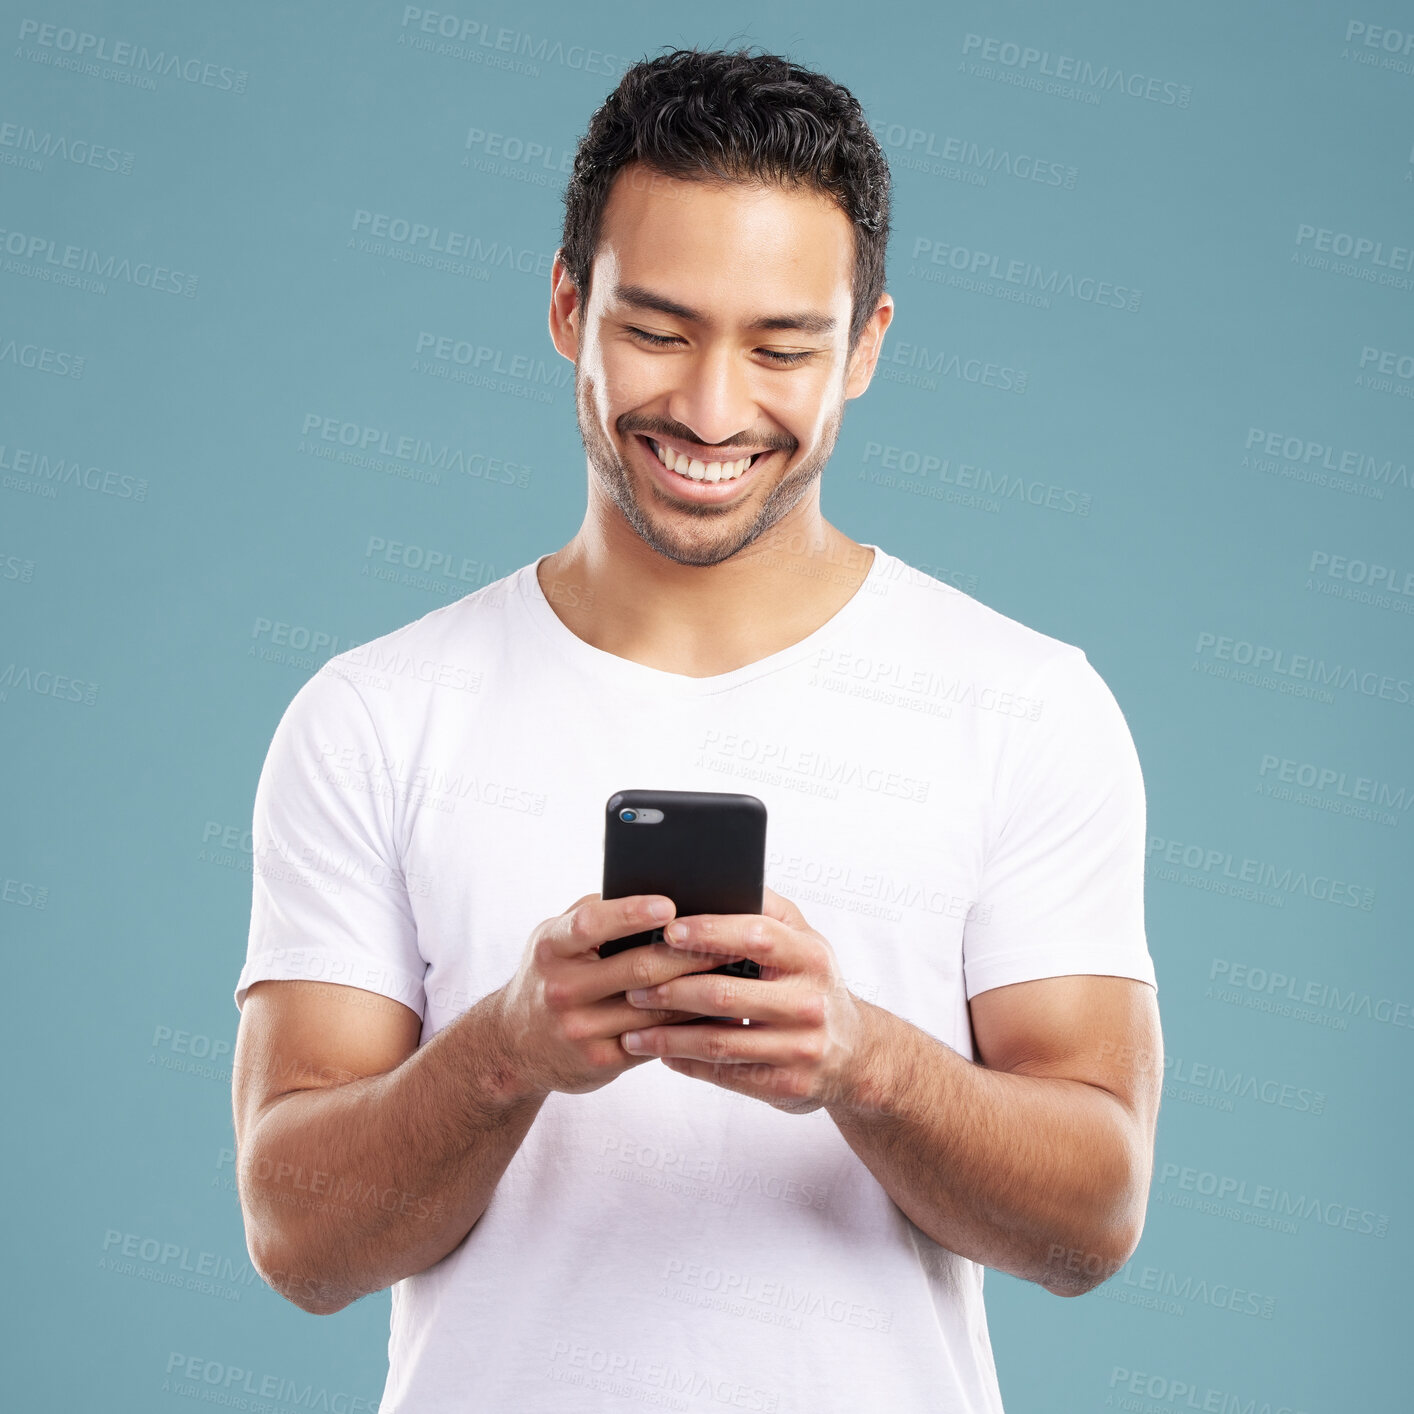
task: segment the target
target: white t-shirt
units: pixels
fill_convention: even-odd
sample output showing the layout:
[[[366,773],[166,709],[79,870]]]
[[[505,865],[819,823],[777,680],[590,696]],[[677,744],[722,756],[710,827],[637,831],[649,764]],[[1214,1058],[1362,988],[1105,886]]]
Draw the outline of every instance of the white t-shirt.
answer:
[[[392,996],[421,1014],[423,1043],[513,976],[535,925],[600,889],[605,801],[622,788],[754,793],[768,806],[766,879],[829,941],[850,989],[974,1059],[967,1001],[988,988],[1061,974],[1110,974],[1156,983],[1143,920],[1144,786],[1131,735],[1114,697],[1080,649],[1026,627],[875,547],[871,570],[849,603],[801,642],[735,671],[698,679],[649,668],[589,646],[560,621],[529,566],[329,662],[296,693],[274,735],[255,798],[253,914],[236,1004],[256,979],[325,979]],[[982,1266],[941,1248],[905,1217],[821,1110],[798,1116],[649,1061],[588,1095],[549,1094],[470,1236],[442,1262],[394,1285],[384,1414],[447,1414],[468,1409],[590,1413],[636,1409],[793,1411],[888,1409],[903,1414],[992,1414],[1002,1408],[984,1312]]]

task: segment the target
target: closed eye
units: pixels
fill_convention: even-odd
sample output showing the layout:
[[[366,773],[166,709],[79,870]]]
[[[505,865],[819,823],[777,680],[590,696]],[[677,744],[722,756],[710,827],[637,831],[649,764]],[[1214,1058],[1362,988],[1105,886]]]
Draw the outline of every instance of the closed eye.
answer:
[[[782,366],[793,366],[813,357],[814,351],[792,352],[785,352],[766,349],[760,349],[759,352]],[[626,325],[631,334],[644,341],[651,346],[663,347],[681,343],[683,341],[675,336],[661,336]]]

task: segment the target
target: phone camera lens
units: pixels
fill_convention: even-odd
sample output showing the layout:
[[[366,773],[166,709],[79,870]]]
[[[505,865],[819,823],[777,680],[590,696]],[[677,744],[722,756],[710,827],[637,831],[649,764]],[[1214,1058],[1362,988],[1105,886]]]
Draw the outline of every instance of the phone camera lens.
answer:
[[[626,808],[620,811],[620,819],[626,822],[630,822],[636,819],[637,813],[635,810]]]

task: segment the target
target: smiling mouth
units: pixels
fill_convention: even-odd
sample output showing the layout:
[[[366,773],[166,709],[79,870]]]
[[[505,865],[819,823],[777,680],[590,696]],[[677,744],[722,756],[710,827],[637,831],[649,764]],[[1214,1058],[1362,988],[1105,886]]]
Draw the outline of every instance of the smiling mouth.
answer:
[[[688,481],[715,483],[738,480],[757,461],[768,453],[763,451],[733,460],[706,462],[688,457],[646,435],[640,434],[661,464],[668,470]]]

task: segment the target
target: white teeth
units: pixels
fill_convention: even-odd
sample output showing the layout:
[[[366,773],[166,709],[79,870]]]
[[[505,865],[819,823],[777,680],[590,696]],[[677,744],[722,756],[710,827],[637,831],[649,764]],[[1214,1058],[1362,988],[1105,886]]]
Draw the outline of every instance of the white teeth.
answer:
[[[736,479],[751,463],[751,456],[744,457],[736,461],[724,463],[717,462],[705,463],[698,459],[691,459],[649,439],[652,447],[659,460],[669,469],[690,479],[711,482]]]

